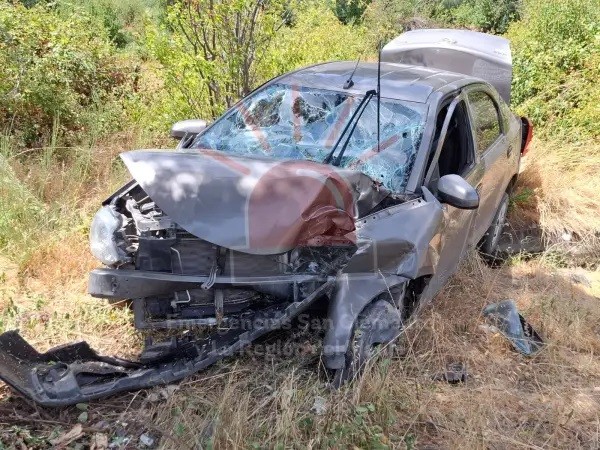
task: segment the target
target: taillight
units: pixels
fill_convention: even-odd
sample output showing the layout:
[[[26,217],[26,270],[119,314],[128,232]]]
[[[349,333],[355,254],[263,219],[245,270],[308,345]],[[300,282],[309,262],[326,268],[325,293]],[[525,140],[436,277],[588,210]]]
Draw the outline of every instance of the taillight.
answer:
[[[533,133],[533,124],[529,119],[525,117],[521,117],[522,127],[522,138],[521,151],[521,155],[525,155],[528,152],[530,143],[532,139]]]

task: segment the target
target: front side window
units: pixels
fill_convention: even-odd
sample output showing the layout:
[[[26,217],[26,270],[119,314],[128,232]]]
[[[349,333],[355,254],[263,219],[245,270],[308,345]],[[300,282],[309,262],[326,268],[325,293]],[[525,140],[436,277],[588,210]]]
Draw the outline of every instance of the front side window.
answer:
[[[481,155],[493,144],[500,135],[500,126],[498,112],[494,100],[486,93],[482,91],[475,91],[468,94],[469,101],[473,117],[475,136],[478,154]]]
[[[240,156],[254,156],[278,159],[292,159],[322,162],[338,142],[343,131],[362,98],[348,93],[282,84],[273,84],[256,92],[217,120],[207,131],[198,136],[190,148],[216,150]],[[382,99],[380,111],[380,133],[379,152],[377,144],[377,102],[374,96],[367,104],[351,135],[347,132],[341,140],[331,161],[335,161],[345,141],[349,140],[340,162],[341,167],[361,171],[393,191],[399,191],[405,189],[421,139],[427,108],[422,104]]]

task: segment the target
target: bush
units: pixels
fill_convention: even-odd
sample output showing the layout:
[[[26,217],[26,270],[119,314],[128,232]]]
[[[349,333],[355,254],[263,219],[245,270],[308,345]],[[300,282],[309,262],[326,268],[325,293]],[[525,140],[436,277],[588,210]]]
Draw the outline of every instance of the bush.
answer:
[[[471,28],[475,28],[481,31],[497,34],[505,33],[512,22],[519,19],[520,15],[520,0],[466,0],[458,3],[455,7],[449,8],[448,14],[450,18],[450,22],[457,26]]]
[[[367,28],[357,25],[345,25],[340,22],[332,11],[324,5],[314,3],[302,10],[296,12],[294,25],[284,28],[270,46],[260,68],[261,79],[265,81],[275,76],[307,65],[334,60],[354,60],[361,56],[363,60],[376,55],[376,46],[369,42]]]
[[[342,23],[347,24],[357,23],[360,22],[365,11],[371,0],[336,0],[334,7],[335,15]]]
[[[557,0],[526,0],[524,19],[512,25],[507,34],[513,48],[513,100],[522,114],[529,116],[543,133],[572,140],[584,139],[600,136],[600,111],[597,104],[600,97],[600,86],[598,82],[600,75],[600,9],[597,0],[576,0],[568,2]]]
[[[65,17],[71,16],[74,10],[87,15],[94,21],[103,25],[107,32],[109,38],[118,48],[123,48],[130,44],[135,43],[137,33],[143,30],[145,18],[149,16],[157,20],[162,14],[164,8],[161,0],[87,0],[81,3],[77,3],[70,0],[60,0],[55,3],[59,12]]]
[[[85,16],[75,15],[67,19],[43,5],[27,8],[21,5],[0,4],[0,64],[3,69],[0,78],[0,122],[5,132],[11,134],[25,146],[41,146],[47,142],[52,132],[66,143],[77,141],[81,133],[92,129],[97,132],[107,131],[120,122],[121,108],[117,102],[130,88],[132,69],[115,52],[107,37],[104,29]],[[97,117],[98,109],[111,112]]]
[[[165,131],[174,121],[186,118],[197,117],[211,119],[240,97],[246,89],[231,91],[227,84],[233,79],[231,75],[237,70],[235,66],[220,64],[221,60],[208,61],[201,56],[195,55],[189,50],[189,42],[182,34],[180,27],[166,26],[159,30],[150,22],[146,31],[146,48],[153,59],[161,63],[159,67],[149,65],[147,73],[154,71],[153,78],[157,81],[149,88],[155,92],[144,92],[139,101],[146,105],[145,115],[136,114],[137,119],[147,128]],[[306,2],[296,9],[293,4],[288,5],[284,18],[289,18],[275,29],[270,28],[266,31],[268,35],[265,45],[258,49],[251,75],[249,90],[282,73],[307,65],[337,59],[355,59],[362,54],[364,58],[374,55],[375,46],[369,46],[366,29],[360,26],[343,25],[327,5]],[[221,86],[221,93],[229,93],[229,98],[210,104],[208,82]],[[135,108],[141,112],[145,107],[140,104]],[[276,7],[276,13],[280,15],[281,9]],[[239,88],[244,83],[237,83]]]
[[[415,0],[376,0],[367,7],[364,15],[363,22],[368,30],[370,39],[376,49],[379,42],[385,44],[402,33],[413,29],[426,28],[439,28],[439,19],[434,19],[435,13],[434,5],[431,1]]]

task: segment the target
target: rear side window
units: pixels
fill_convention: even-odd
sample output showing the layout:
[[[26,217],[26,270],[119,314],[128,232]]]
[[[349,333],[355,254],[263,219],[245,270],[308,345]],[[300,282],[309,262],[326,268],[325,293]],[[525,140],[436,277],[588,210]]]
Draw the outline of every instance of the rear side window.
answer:
[[[500,127],[498,111],[494,100],[486,93],[482,91],[475,91],[468,94],[469,101],[473,117],[473,122],[477,147],[477,151],[479,155],[483,154],[496,140],[500,134]]]

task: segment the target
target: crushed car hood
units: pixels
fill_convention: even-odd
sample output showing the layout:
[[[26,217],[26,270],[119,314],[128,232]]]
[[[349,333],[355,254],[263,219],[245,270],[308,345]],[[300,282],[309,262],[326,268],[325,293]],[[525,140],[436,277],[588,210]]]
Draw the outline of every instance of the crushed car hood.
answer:
[[[301,245],[321,246],[354,243],[355,219],[364,216],[390,194],[366,175],[360,172],[309,161],[297,160],[278,160],[232,156],[217,151],[201,150],[194,153],[150,150],[139,150],[123,153],[121,157],[133,177],[156,204],[177,223],[193,235],[217,245],[253,254],[272,254],[284,252]]]

